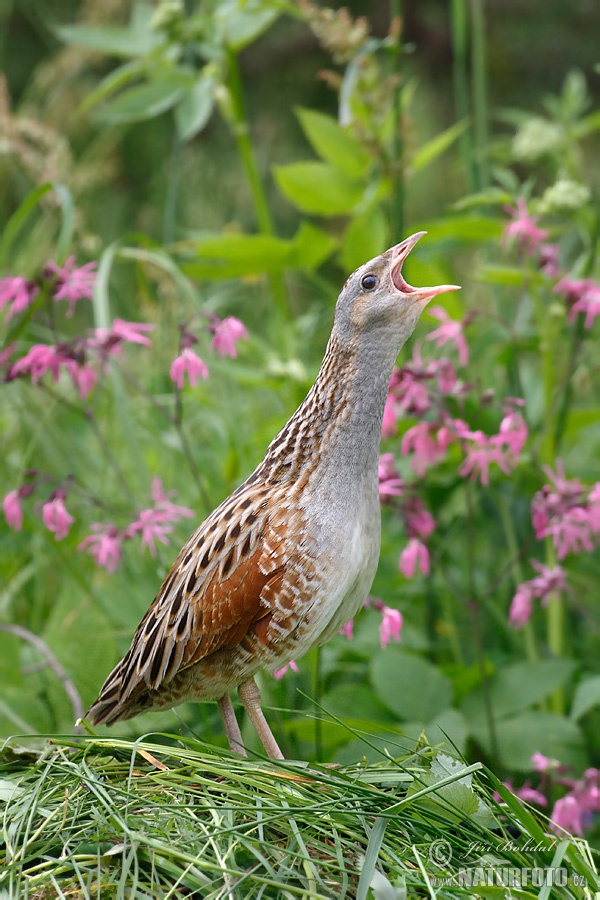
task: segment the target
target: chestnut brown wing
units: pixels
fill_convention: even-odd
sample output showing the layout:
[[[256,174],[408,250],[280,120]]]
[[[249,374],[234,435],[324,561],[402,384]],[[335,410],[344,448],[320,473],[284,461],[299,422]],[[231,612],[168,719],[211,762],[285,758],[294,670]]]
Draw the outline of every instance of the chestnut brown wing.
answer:
[[[279,508],[270,491],[243,486],[211,515],[192,536],[182,550],[135,634],[129,651],[109,676],[88,714],[94,723],[111,722],[127,715],[127,709],[141,693],[166,685],[178,673],[218,650],[235,648],[253,626],[259,629],[260,639],[265,643],[279,639],[288,618],[292,594],[286,576],[284,545],[288,536],[288,525],[280,513],[271,514],[271,510]],[[277,605],[280,595],[284,602],[283,606]]]

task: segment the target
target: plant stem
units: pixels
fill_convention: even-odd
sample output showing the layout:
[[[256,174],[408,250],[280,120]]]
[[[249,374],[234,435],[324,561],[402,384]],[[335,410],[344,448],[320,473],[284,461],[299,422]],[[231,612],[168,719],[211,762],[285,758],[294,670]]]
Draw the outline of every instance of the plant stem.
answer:
[[[315,653],[313,694],[316,704],[320,706],[322,699],[321,659],[321,648],[317,647]],[[314,723],[315,757],[316,761],[321,761],[323,757],[322,717],[320,713],[315,716]]]
[[[245,111],[242,82],[237,58],[231,50],[228,57],[229,87],[232,101],[233,131],[242,163],[252,195],[259,231],[265,235],[274,235],[275,231],[271,214],[250,138],[249,127]],[[276,308],[284,317],[288,319],[288,305],[282,276],[277,272],[268,276]]]
[[[167,178],[167,185],[163,218],[162,241],[165,246],[174,242],[181,171],[182,139],[176,129],[173,135],[173,140]]]
[[[554,441],[555,453],[559,452],[569,411],[573,393],[572,379],[576,369],[584,339],[585,331],[584,324],[585,316],[580,313],[575,324],[567,368],[565,377],[561,403],[556,419],[556,424],[554,434]],[[594,268],[600,240],[600,197],[596,205],[596,216],[591,241],[590,251],[583,272],[583,277],[589,277]]]
[[[479,188],[485,188],[489,182],[487,155],[488,135],[487,88],[486,63],[486,47],[485,22],[483,0],[471,0],[471,13],[472,25],[471,32],[472,68],[473,124],[475,148],[475,162],[478,174]]]
[[[517,538],[515,532],[513,521],[509,513],[508,506],[504,496],[500,496],[498,504],[504,532],[509,551],[514,561],[515,577],[515,583],[519,584],[525,581],[525,577],[522,567]],[[531,622],[527,622],[522,630],[527,656],[530,661],[536,661],[538,656],[534,633]]]
[[[480,674],[482,695],[489,736],[491,755],[495,766],[498,760],[498,748],[493,706],[491,698],[490,687],[485,662],[485,652],[480,618],[481,610],[481,604],[476,594],[474,576],[475,559],[474,552],[474,543],[475,539],[472,494],[472,484],[467,481],[464,486],[467,511],[467,527],[466,531],[467,545],[468,589],[468,607],[471,619],[477,661]]]
[[[402,136],[402,89],[403,59],[400,26],[402,18],[402,0],[391,0],[391,9],[392,21],[397,31],[397,36],[392,48],[392,68],[398,80],[393,89],[394,130],[393,135],[393,168],[394,174],[392,199],[391,204],[392,234],[395,240],[399,240],[404,230],[404,210],[405,198],[404,165],[403,159],[404,151]]]
[[[456,117],[459,121],[471,118],[467,70],[467,12],[465,0],[452,0],[452,6],[453,80]],[[463,158],[469,177],[471,191],[476,191],[478,187],[478,173],[475,163],[472,127],[464,130],[460,137],[460,143]]]

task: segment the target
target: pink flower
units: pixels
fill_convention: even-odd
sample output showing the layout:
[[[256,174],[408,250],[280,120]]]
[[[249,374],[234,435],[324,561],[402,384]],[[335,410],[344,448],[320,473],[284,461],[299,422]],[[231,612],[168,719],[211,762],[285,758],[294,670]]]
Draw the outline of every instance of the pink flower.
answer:
[[[382,423],[382,437],[385,438],[394,436],[397,430],[398,410],[398,404],[395,397],[390,393],[388,393],[385,404]]]
[[[152,556],[156,556],[157,551],[155,540],[165,545],[169,543],[168,535],[173,531],[172,527],[165,519],[162,513],[158,512],[154,509],[145,509],[140,511],[137,519],[126,529],[125,536],[132,537],[136,534],[141,534],[141,547],[147,547]]]
[[[443,455],[445,454],[449,445],[457,440],[467,439],[471,437],[472,433],[466,423],[459,419],[454,419],[448,418],[439,429],[437,435],[437,442],[440,453]]]
[[[464,477],[468,475],[474,480],[479,476],[484,487],[489,484],[489,467],[491,463],[496,463],[505,474],[510,474],[510,461],[504,452],[497,447],[493,441],[485,436],[480,430],[471,434],[472,443],[466,448],[466,457],[459,470],[459,474]]]
[[[42,506],[42,517],[44,525],[55,534],[55,538],[58,542],[66,537],[74,520],[74,519],[68,512],[64,504],[64,496],[57,494]]]
[[[60,368],[70,362],[70,357],[66,355],[60,345],[54,346],[43,344],[37,344],[30,348],[27,354],[11,366],[9,378],[12,379],[22,374],[30,374],[33,383],[37,384],[41,377],[49,370],[52,374],[54,381],[58,381]]]
[[[562,559],[571,552],[578,553],[583,549],[589,552],[593,551],[593,546],[590,535],[591,528],[587,511],[580,507],[574,507],[564,513],[561,519],[549,523],[545,530],[545,534],[552,536],[553,542],[557,552],[558,559]]]
[[[14,277],[6,277],[0,280],[0,310],[4,305],[8,306],[8,310],[6,321],[27,309],[38,294],[39,290],[34,282],[28,280],[20,276]]]
[[[214,336],[211,344],[211,348],[217,351],[222,357],[228,356],[234,359],[237,355],[236,343],[243,338],[248,338],[248,333],[244,325],[239,319],[230,316],[214,325],[211,326]]]
[[[519,628],[529,620],[532,612],[532,600],[538,597],[541,601],[542,605],[546,605],[551,594],[567,590],[565,571],[557,565],[551,569],[532,559],[532,565],[540,573],[536,577],[519,585],[510,607],[509,620],[514,627]]]
[[[434,435],[436,428],[432,423],[421,421],[406,431],[402,440],[400,453],[406,455],[412,452],[411,468],[421,477],[425,474],[427,467],[439,461],[443,455],[440,451]]]
[[[548,772],[557,769],[559,765],[558,761],[548,757],[537,751],[531,756],[531,761],[534,769],[539,772]]]
[[[52,261],[47,266],[47,273],[53,273],[56,277],[54,301],[67,300],[69,304],[67,314],[68,318],[73,315],[75,303],[81,299],[91,299],[93,295],[93,290],[96,277],[97,262],[91,262],[79,267],[75,267],[75,256],[71,255],[66,261],[62,268]]]
[[[136,520],[130,524],[124,533],[124,537],[129,538],[141,533],[141,547],[148,547],[152,556],[156,556],[156,540],[166,545],[169,541],[168,535],[173,531],[171,523],[194,516],[194,511],[188,508],[174,504],[169,499],[173,492],[165,493],[160,479],[154,478],[152,484],[152,495],[155,507],[141,510]]]
[[[73,365],[69,367],[70,374],[82,400],[86,399],[94,388],[97,378],[96,372],[90,367],[84,364],[78,364],[73,361]]]
[[[403,492],[403,488],[404,484],[397,471],[394,459],[392,453],[380,454],[378,465],[379,491],[380,500],[383,500],[391,496],[401,496]]]
[[[588,517],[588,522],[593,532],[600,532],[600,482],[597,482],[592,488],[588,496],[588,505],[587,509]]]
[[[20,495],[19,490],[12,490],[6,494],[3,500],[3,509],[7,525],[17,531],[21,531],[23,520],[23,514],[20,501]]]
[[[121,319],[115,319],[109,329],[100,328],[96,330],[94,336],[88,339],[87,343],[89,347],[100,350],[107,354],[118,354],[121,344],[125,341],[150,346],[152,341],[144,334],[154,329],[154,324],[128,322]]]
[[[463,323],[459,320],[452,320],[444,309],[438,305],[428,310],[429,314],[441,321],[442,324],[436,329],[427,335],[425,339],[435,341],[438,348],[449,342],[453,344],[458,350],[460,363],[464,368],[468,363],[468,348],[464,333]]]
[[[575,796],[568,794],[556,802],[550,817],[551,821],[551,826],[557,832],[564,830],[574,835],[583,836],[582,813],[583,811],[579,802]]]
[[[528,803],[533,803],[542,807],[547,807],[548,801],[544,794],[532,787],[528,780],[518,789],[513,791],[519,798]]]
[[[595,318],[600,315],[600,285],[592,283],[579,299],[572,306],[568,316],[570,320],[576,318],[578,313],[585,313],[585,320],[584,325],[586,329],[591,329],[594,323]]]
[[[166,517],[165,518],[173,522],[178,521],[182,518],[190,518],[195,516],[194,511],[186,507],[171,503],[170,497],[175,496],[175,491],[165,492],[161,479],[155,476],[152,481],[151,489],[152,497],[154,501],[156,510]]]
[[[492,437],[491,442],[497,445],[505,445],[508,450],[515,459],[519,456],[528,436],[528,430],[525,422],[523,418],[517,411],[511,410],[507,410],[500,424],[499,430],[499,434]]]
[[[435,521],[430,512],[425,509],[423,502],[420,497],[414,495],[406,499],[403,509],[405,518],[407,534],[409,538],[417,537],[415,538],[426,539],[435,529]]]
[[[567,304],[571,306],[581,299],[590,287],[594,286],[594,282],[589,279],[574,279],[569,276],[565,276],[559,280],[553,289],[553,293],[562,294]]]
[[[82,552],[89,551],[97,565],[104,568],[111,574],[115,571],[121,560],[122,541],[123,536],[114,525],[94,523],[91,527],[94,533],[85,538],[79,545],[77,549]]]
[[[558,263],[559,249],[559,245],[555,243],[544,243],[539,246],[540,256],[540,270],[546,275],[551,278],[557,277],[559,272]]]
[[[350,620],[340,629],[339,634],[345,636],[349,641],[353,640],[353,620]]]
[[[274,672],[273,675],[275,679],[279,680],[284,677],[289,668],[295,673],[299,673],[299,669],[295,661],[291,660],[290,662],[280,669]]]
[[[399,560],[399,568],[402,574],[407,578],[412,578],[419,567],[424,575],[428,575],[430,570],[429,559],[429,552],[426,546],[416,538],[411,538],[401,554]]]
[[[399,643],[401,636],[401,631],[403,623],[403,618],[400,611],[389,607],[383,604],[380,609],[382,616],[382,620],[379,629],[380,643],[381,649],[385,649],[392,639]],[[374,605],[377,607],[377,601]]]
[[[515,238],[521,248],[531,255],[548,236],[548,231],[538,228],[536,224],[540,216],[533,216],[528,213],[525,199],[519,198],[515,207],[505,207],[505,211],[511,215],[512,221],[504,228],[503,240]]]
[[[534,495],[531,508],[532,522],[535,533],[538,539],[548,536],[551,527],[559,531],[562,520],[571,509],[581,509],[585,503],[583,486],[578,479],[566,479],[562,461],[557,460],[556,473],[548,467],[543,468],[552,485],[547,484]]]
[[[532,559],[532,565],[540,574],[532,579],[529,583],[532,595],[541,599],[542,605],[546,605],[548,598],[553,593],[567,590],[566,576],[564,571],[561,566],[556,565],[551,569]]]
[[[179,390],[182,390],[184,385],[184,376],[187,371],[190,386],[195,387],[200,377],[207,379],[209,376],[208,368],[201,358],[190,348],[185,348],[179,356],[172,362],[170,370],[170,376],[177,386]]]
[[[509,614],[509,622],[517,629],[523,627],[530,619],[532,612],[532,596],[531,591],[527,582],[519,585],[511,603]]]

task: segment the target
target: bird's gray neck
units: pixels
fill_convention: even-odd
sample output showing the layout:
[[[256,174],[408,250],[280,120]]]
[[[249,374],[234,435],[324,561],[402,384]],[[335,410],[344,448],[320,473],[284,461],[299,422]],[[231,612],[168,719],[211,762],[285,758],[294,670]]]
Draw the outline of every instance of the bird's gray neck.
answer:
[[[284,481],[297,479],[304,470],[318,463],[320,470],[325,471],[329,463],[341,476],[347,471],[357,478],[364,476],[372,478],[377,469],[383,413],[392,370],[399,346],[389,340],[370,342],[363,347],[357,342],[349,347],[341,344],[333,334],[329,341],[322,365],[316,380],[303,403],[268,448],[265,464],[270,480]]]

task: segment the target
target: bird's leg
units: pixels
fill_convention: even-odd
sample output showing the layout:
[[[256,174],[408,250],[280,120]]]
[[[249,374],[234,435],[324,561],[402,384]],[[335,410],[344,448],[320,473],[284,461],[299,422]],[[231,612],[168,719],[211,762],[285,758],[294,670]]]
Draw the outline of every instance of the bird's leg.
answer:
[[[240,685],[238,689],[238,693],[244,707],[255,729],[266,752],[271,759],[285,759],[278,745],[266,720],[260,704],[260,693],[258,687],[253,679],[250,680]]]
[[[236,717],[232,702],[229,694],[226,694],[217,701],[219,710],[223,721],[225,731],[230,749],[234,752],[238,753],[243,756],[248,756],[243,744],[241,732]]]

